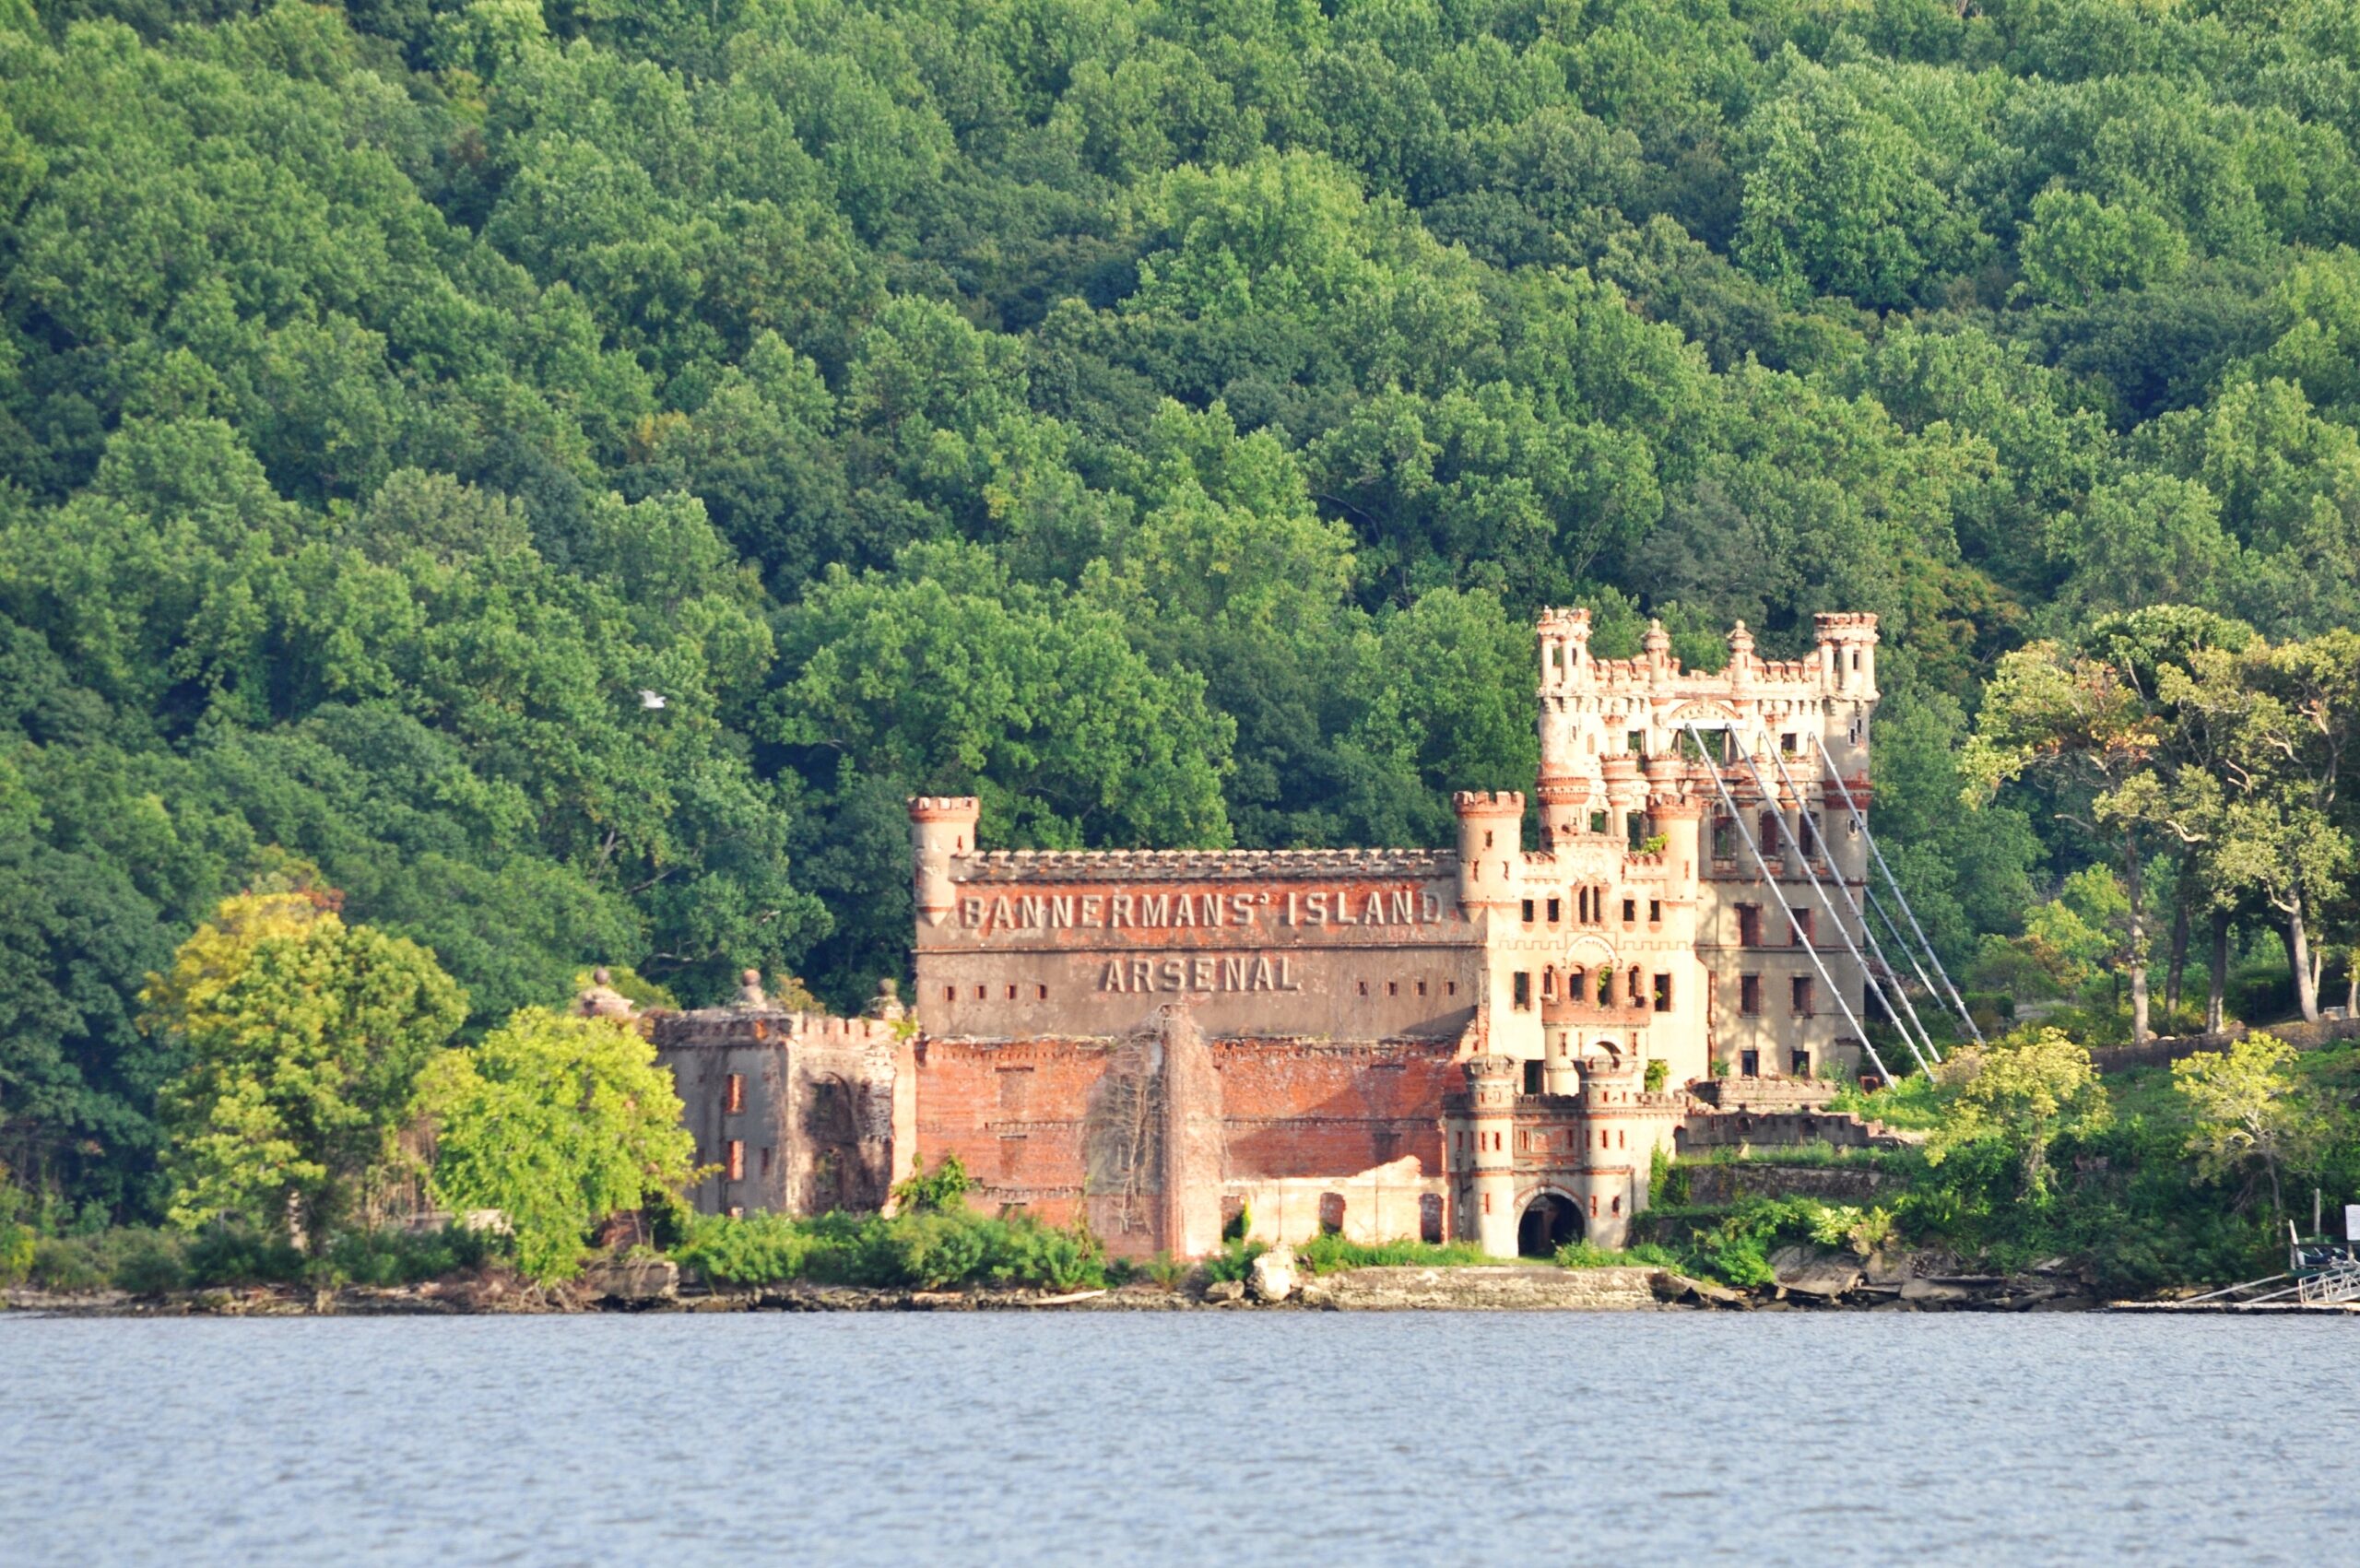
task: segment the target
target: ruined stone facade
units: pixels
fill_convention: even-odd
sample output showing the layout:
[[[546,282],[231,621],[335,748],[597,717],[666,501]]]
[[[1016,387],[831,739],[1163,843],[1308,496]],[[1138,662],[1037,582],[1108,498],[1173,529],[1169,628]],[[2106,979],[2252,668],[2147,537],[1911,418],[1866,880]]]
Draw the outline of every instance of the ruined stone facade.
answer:
[[[821,1067],[823,1042],[793,1030],[725,1048],[690,1044],[690,1014],[666,1054],[693,1073],[767,1073],[783,1084],[773,1142],[827,1136],[829,1154],[773,1154],[774,1185],[738,1177],[702,1197],[709,1207],[825,1208],[824,1197],[955,1151],[979,1184],[978,1201],[1087,1223],[1121,1254],[1201,1254],[1241,1210],[1266,1240],[1297,1241],[1328,1229],[1360,1240],[1468,1238],[1510,1256],[1581,1236],[1613,1246],[1646,1199],[1650,1160],[1722,1114],[1687,1091],[1717,1075],[1800,1079],[1859,1066],[1865,1003],[1858,949],[1870,725],[1876,701],[1874,617],[1821,615],[1813,657],[1764,662],[1740,624],[1721,672],[1682,671],[1658,625],[1634,660],[1593,659],[1587,611],[1545,613],[1538,624],[1540,766],[1530,819],[1521,792],[1459,794],[1452,850],[1014,852],[982,847],[974,798],[926,796],[911,802],[916,910],[914,1035],[897,1047],[866,1038],[860,1070]],[[892,1138],[882,1156],[838,1127],[845,1117]],[[822,1099],[848,1094],[857,1111],[820,1113]]]

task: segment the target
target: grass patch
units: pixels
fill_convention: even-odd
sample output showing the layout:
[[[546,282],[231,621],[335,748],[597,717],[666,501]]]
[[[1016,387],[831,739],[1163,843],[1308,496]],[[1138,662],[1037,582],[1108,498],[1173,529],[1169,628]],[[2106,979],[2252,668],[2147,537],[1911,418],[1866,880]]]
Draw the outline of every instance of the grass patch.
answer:
[[[1503,1260],[1490,1256],[1472,1243],[1433,1244],[1404,1239],[1375,1244],[1353,1243],[1339,1235],[1324,1234],[1294,1249],[1298,1262],[1315,1274],[1326,1274],[1347,1268],[1375,1267],[1462,1267],[1499,1263]]]

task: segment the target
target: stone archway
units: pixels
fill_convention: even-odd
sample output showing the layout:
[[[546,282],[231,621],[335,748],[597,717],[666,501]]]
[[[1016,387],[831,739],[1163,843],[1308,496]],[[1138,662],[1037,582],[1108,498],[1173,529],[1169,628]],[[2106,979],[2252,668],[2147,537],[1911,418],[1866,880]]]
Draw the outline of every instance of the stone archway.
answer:
[[[1534,1197],[1520,1217],[1517,1234],[1519,1256],[1552,1257],[1559,1247],[1583,1238],[1584,1225],[1578,1207],[1573,1199],[1555,1191],[1544,1190]]]

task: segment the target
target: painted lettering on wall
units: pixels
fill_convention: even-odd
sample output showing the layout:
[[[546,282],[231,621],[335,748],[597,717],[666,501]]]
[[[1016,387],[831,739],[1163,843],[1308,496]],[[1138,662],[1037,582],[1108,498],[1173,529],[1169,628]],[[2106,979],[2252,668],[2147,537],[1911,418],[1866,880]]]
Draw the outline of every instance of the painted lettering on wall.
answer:
[[[1252,954],[1224,954],[1163,958],[1136,957],[1110,959],[1102,967],[1098,984],[1101,992],[1127,994],[1162,993],[1298,992],[1302,988],[1289,955]]]
[[[1129,930],[1168,932],[1216,928],[1330,928],[1354,926],[1413,926],[1435,924],[1445,919],[1442,895],[1415,886],[1365,890],[1341,888],[1297,888],[1280,892],[1113,891],[1087,894],[1063,892],[965,896],[960,902],[962,926],[985,936],[1010,931]]]

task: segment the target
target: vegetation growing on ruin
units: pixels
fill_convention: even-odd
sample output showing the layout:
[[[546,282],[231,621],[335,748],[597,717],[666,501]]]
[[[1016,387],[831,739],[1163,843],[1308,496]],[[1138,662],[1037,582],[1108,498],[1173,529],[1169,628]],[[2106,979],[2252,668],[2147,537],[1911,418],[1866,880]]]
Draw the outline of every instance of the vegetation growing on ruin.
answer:
[[[694,1005],[749,963],[849,1008],[906,961],[905,794],[976,791],[985,842],[1011,846],[1444,843],[1449,789],[1529,784],[1532,608],[1589,605],[1600,654],[1627,654],[1656,615],[1684,661],[1716,666],[1731,619],[1789,656],[1824,607],[1882,617],[1876,827],[1934,941],[1982,1005],[2093,1043],[2204,1021],[2212,970],[2227,1013],[2264,1022],[2332,1001],[2360,940],[2349,772],[2360,597],[2360,29],[2344,0],[2131,6],[2118,0],[1626,0],[1205,6],[1159,0],[836,0],[602,6],[551,0],[65,0],[0,5],[0,1136],[23,1227],[51,1237],[211,1205],[269,1231],[363,1212],[399,1172],[384,1114],[414,1047],[465,1049],[604,961]],[[351,1085],[263,1100],[234,1018],[142,999],[193,932],[291,858],[343,894],[334,920],[271,961],[336,967],[415,949],[453,984],[347,1040],[297,1006],[275,1028]],[[2218,1256],[2252,1226],[2224,1206],[2299,1161],[2191,1153],[2113,1090],[2112,1127],[2060,1132],[2032,1166],[2072,1208],[2094,1149],[2221,1208]],[[1970,1235],[2012,1191],[1974,1142],[1939,1167]],[[281,1166],[242,1188],[214,1157],[268,1147]]]
[[[1931,1131],[1924,1146],[1870,1153],[1862,1161],[1898,1184],[1877,1206],[1852,1209],[1807,1198],[1745,1197],[1729,1206],[1693,1205],[1686,1175],[1702,1160],[1675,1162],[1656,1183],[1657,1206],[1638,1220],[1638,1232],[1669,1245],[1695,1267],[1730,1283],[1759,1283],[1770,1250],[1808,1242],[1866,1253],[1889,1244],[1950,1254],[1967,1270],[2009,1270],[2058,1257],[2092,1269],[2101,1287],[2126,1294],[2188,1280],[2228,1281],[2269,1273],[2283,1251],[2288,1220],[2307,1232],[2311,1186],[2333,1196],[2360,1189],[2360,1138],[2352,1109],[2360,1081],[2360,1047],[2346,1043],[2297,1054],[2264,1033],[2171,1065],[2112,1072],[2079,1092],[2099,1096],[2068,1124],[2047,1128],[2036,1108],[2058,1085],[2083,1083],[2070,1058],[2081,1049],[2028,1029],[1929,1083],[1916,1079],[1854,1102],[1862,1114]],[[1764,1165],[1809,1164],[1808,1151],[1761,1150],[1753,1157]]]

